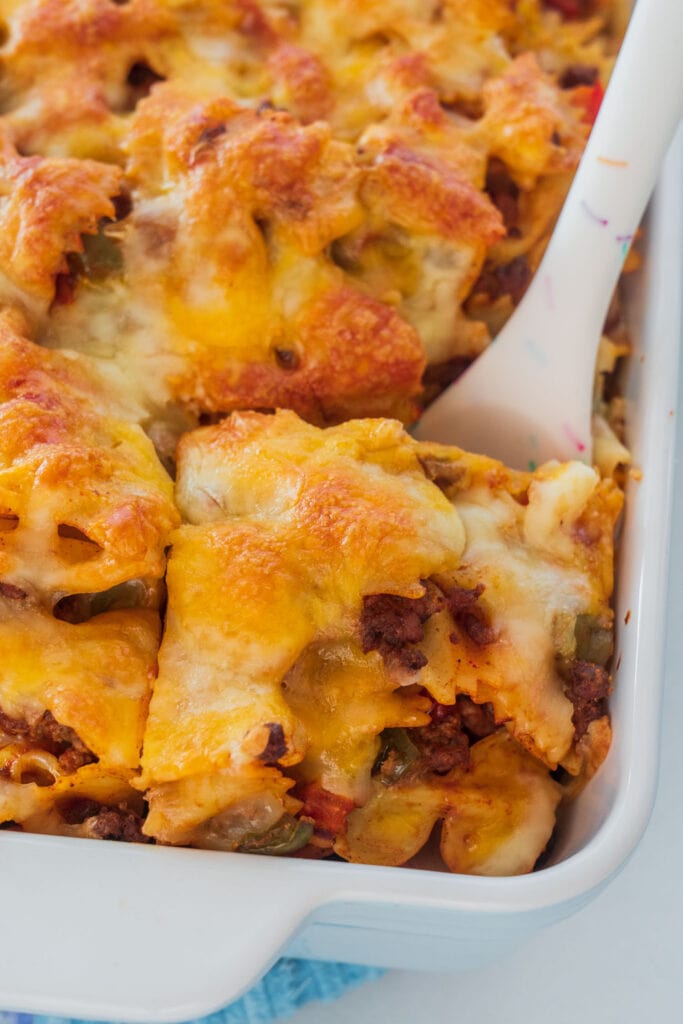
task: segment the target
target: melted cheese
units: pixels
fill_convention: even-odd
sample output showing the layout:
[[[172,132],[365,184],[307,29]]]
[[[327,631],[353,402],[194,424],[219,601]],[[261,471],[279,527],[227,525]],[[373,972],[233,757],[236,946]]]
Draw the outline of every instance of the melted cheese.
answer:
[[[114,216],[114,207],[110,199],[121,191],[121,172],[116,168],[90,161],[19,156],[0,126],[0,297],[10,301],[21,295],[28,309],[45,313],[53,297],[56,273],[67,271],[66,253],[83,252],[82,234],[95,233],[100,218]],[[2,288],[2,277],[7,280],[9,287]]]
[[[370,796],[370,774],[380,747],[379,735],[386,728],[409,728],[428,724],[430,702],[426,697],[397,690],[395,678],[387,670],[378,654],[363,655],[356,645],[348,643],[307,648],[282,683],[284,699],[304,728],[307,739],[305,756],[293,771],[297,781],[305,783],[317,783],[328,791],[348,798],[358,805],[364,804]]]
[[[556,665],[560,652],[557,631],[568,622],[571,634],[578,615],[587,615],[611,623],[610,599],[612,591],[613,529],[622,504],[622,494],[610,483],[601,482],[596,472],[580,464],[548,465],[532,476],[524,474],[526,486],[520,492],[521,475],[501,474],[495,463],[475,458],[469,461],[470,478],[452,496],[465,527],[467,542],[459,568],[453,576],[440,581],[446,590],[452,584],[464,587],[484,586],[479,603],[496,638],[482,647],[457,626],[457,644],[441,645],[440,666],[457,688],[481,703],[491,701],[498,722],[505,722],[518,741],[553,768],[561,761],[570,771],[579,772],[582,763],[574,744],[573,708]]]
[[[247,831],[263,832],[274,826],[288,809],[297,810],[301,804],[286,796],[293,783],[273,768],[244,767],[237,773],[228,769],[184,777],[175,781],[152,786],[145,795],[149,803],[149,814],[144,825],[145,833],[164,843],[195,845],[205,848],[235,849]]]
[[[172,503],[171,484],[144,433],[126,419],[131,410],[125,399],[118,401],[83,358],[67,353],[46,353],[22,335],[22,319],[6,312],[0,319],[0,514],[14,522],[15,528],[0,534],[0,577],[47,600],[54,595],[105,590],[128,579],[162,576],[165,568],[164,549],[168,533],[178,520]]]
[[[243,771],[255,781],[269,760],[302,785],[312,782],[361,806],[373,798],[372,769],[384,728],[414,728],[428,724],[429,696],[451,705],[459,692],[493,705],[495,718],[510,732],[510,757],[531,766],[541,792],[556,794],[543,764],[594,771],[608,744],[604,728],[574,744],[573,709],[556,668],[559,622],[571,631],[578,614],[594,614],[609,622],[612,531],[621,503],[619,492],[580,464],[549,465],[533,474],[513,473],[489,459],[412,441],[394,422],[354,421],[322,431],[282,411],[275,415],[235,414],[221,424],[186,435],[180,444],[176,498],[188,524],[175,532],[168,574],[169,601],[157,683],[145,736],[142,784],[159,793],[165,808],[159,827],[165,841],[182,842],[189,826],[173,822],[171,811],[185,784],[202,787],[217,773],[226,778]],[[428,664],[412,673],[359,646],[362,597],[386,593],[419,598],[429,577],[448,595],[452,587],[484,588],[478,603],[493,634],[484,645],[471,638],[444,608],[427,622],[422,647]],[[419,817],[420,800],[445,814],[439,783],[422,778],[418,795],[412,795],[422,837],[436,820]],[[424,474],[436,459],[454,482],[447,498]],[[546,836],[552,796],[530,833]],[[267,755],[274,729],[278,751]],[[193,841],[202,842],[195,818]],[[273,775],[262,776],[269,793]],[[382,795],[383,807],[395,797]]]
[[[6,657],[0,672],[0,707],[6,715],[32,723],[47,709],[59,723],[73,729],[106,768],[112,770],[128,769],[129,774],[137,768],[151,687],[155,674],[159,626],[157,614],[148,610],[109,612],[77,625],[59,621],[24,600],[0,598],[0,638]]]
[[[461,521],[442,494],[428,482],[398,425],[390,422],[354,422],[322,432],[283,412],[271,417],[254,414],[235,415],[221,425],[186,435],[179,450],[178,502],[192,524],[175,532],[168,573],[169,604],[159,674],[146,733],[143,762],[145,784],[171,781],[200,771],[253,763],[268,745],[267,723],[279,724],[287,750],[279,763],[296,764],[306,751],[306,733],[282,695],[281,681],[311,642],[352,629],[364,594],[388,590],[409,596],[421,593],[420,579],[457,564],[464,539]]]
[[[134,0],[113,11],[110,0],[90,0],[82,4],[35,0],[7,13],[10,37],[3,56],[10,107],[3,123],[22,150],[53,154],[40,174],[66,179],[80,173],[76,210],[60,210],[60,220],[80,232],[94,230],[92,215],[111,216],[111,209],[95,205],[97,189],[110,196],[124,187],[134,202],[118,236],[124,273],[104,282],[94,304],[109,312],[95,317],[89,280],[79,283],[73,304],[55,306],[40,336],[50,344],[114,360],[153,417],[180,403],[189,416],[245,408],[290,408],[321,425],[357,416],[391,415],[408,422],[417,415],[423,368],[474,358],[488,344],[496,297],[472,292],[486,262],[495,268],[522,257],[535,266],[583,148],[587,128],[569,93],[557,87],[557,76],[584,54],[584,37],[533,0],[512,16],[507,4],[449,0],[436,15],[415,3],[357,4],[342,14],[326,0],[308,0],[293,13],[277,4],[171,4]],[[501,159],[519,189],[519,224],[510,238],[485,186],[491,158]],[[67,237],[57,238],[51,268],[40,267],[46,296],[63,253],[81,248]],[[562,57],[547,72],[546,34],[550,26],[561,39]],[[596,68],[609,70],[603,38],[589,51]],[[126,173],[86,161],[84,156],[120,163]],[[516,56],[522,35],[539,54]],[[264,109],[263,101],[284,105],[287,111]],[[391,242],[401,233],[401,258]]]

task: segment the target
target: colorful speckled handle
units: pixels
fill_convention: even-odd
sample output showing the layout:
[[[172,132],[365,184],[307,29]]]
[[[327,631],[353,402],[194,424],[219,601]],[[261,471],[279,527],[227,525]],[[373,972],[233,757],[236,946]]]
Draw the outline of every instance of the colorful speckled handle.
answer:
[[[498,457],[519,468],[532,467],[550,458],[590,460],[592,389],[597,346],[612,292],[673,134],[683,112],[683,0],[638,0],[599,114],[569,194],[543,260],[521,304],[498,338],[465,375],[428,409],[417,428],[419,438],[451,443]]]

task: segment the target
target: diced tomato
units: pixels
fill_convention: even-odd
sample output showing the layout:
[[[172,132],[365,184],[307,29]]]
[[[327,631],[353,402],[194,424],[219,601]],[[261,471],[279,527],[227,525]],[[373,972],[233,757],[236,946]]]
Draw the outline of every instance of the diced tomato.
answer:
[[[55,294],[53,302],[54,306],[71,304],[74,300],[77,281],[76,276],[72,273],[57,273],[55,280]]]
[[[578,107],[582,108],[583,113],[582,120],[586,123],[592,125],[595,123],[605,92],[601,83],[598,80],[593,86],[579,86],[572,91],[571,102]]]
[[[347,815],[355,808],[354,802],[348,798],[328,791],[315,783],[311,783],[297,790],[296,794],[304,803],[299,816],[312,819],[315,824],[316,830],[321,829],[336,836],[345,833]]]
[[[545,0],[545,6],[556,10],[560,12],[565,19],[575,19],[588,16],[593,13],[595,7],[593,0]]]

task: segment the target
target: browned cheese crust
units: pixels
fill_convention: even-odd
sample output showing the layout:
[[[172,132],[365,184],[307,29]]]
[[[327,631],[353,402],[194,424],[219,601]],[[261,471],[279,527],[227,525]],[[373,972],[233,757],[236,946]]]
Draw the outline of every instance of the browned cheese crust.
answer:
[[[32,0],[24,5],[5,0],[8,38],[3,51],[6,102],[0,122],[9,144],[47,159],[10,156],[8,165],[30,172],[61,191],[61,208],[27,276],[21,252],[11,254],[6,296],[17,299],[12,287],[49,302],[55,273],[60,273],[56,301],[40,335],[51,344],[112,359],[155,420],[222,415],[234,409],[290,407],[313,423],[328,424],[354,416],[390,415],[409,423],[429,399],[484,349],[519,299],[541,255],[587,135],[585,69],[605,81],[610,69],[607,5],[598,5],[575,23],[537,0],[513,14],[507,1],[451,0],[428,7],[407,0],[339,5],[319,0],[288,6],[244,0],[171,5],[145,0],[116,4],[108,0]],[[100,219],[99,260],[68,258],[82,249],[78,233],[94,231]],[[115,213],[108,201],[124,189]]]

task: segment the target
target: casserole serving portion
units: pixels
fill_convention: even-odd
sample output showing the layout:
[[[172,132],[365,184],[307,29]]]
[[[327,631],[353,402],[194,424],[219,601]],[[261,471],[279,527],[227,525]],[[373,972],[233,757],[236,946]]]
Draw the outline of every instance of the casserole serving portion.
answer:
[[[401,0],[391,5],[335,4],[158,3],[153,0],[13,3],[5,0],[8,39],[2,50],[7,213],[33,202],[31,182],[73,197],[51,221],[51,260],[40,282],[27,278],[21,247],[3,260],[7,293],[31,308],[42,343],[81,350],[119,366],[128,388],[141,395],[150,428],[175,435],[204,417],[242,408],[290,407],[314,423],[331,423],[354,416],[391,415],[406,421],[483,349],[519,299],[540,256],[580,155],[609,73],[621,20],[616,2],[587,4],[584,17],[564,17],[561,6],[532,0],[516,6],[460,0],[426,7]],[[73,233],[93,230],[101,217],[98,237],[80,243]]]
[[[160,624],[158,613],[168,534],[179,518],[172,499],[172,486],[143,430],[128,421],[126,405],[118,402],[87,361],[73,353],[47,352],[25,338],[26,324],[15,310],[0,312],[0,632],[6,656],[0,673],[2,749],[0,800],[3,820],[11,827],[66,832],[90,809],[89,833],[97,836],[102,820],[120,817],[130,834],[139,834],[139,820],[126,802],[130,796],[141,802],[127,784],[137,768],[156,661]]]
[[[282,410],[274,415],[240,414],[185,436],[179,446],[176,496],[186,524],[172,535],[165,634],[145,738],[142,781],[151,808],[144,830],[162,841],[220,848],[322,855],[333,851],[352,861],[401,865],[420,850],[442,818],[441,855],[452,870],[512,874],[531,869],[549,840],[562,788],[549,774],[561,766],[569,779],[591,775],[610,746],[606,704],[612,631],[612,538],[622,492],[582,464],[552,465],[533,474],[508,471],[493,460],[411,440],[394,421],[354,421],[323,431]]]

